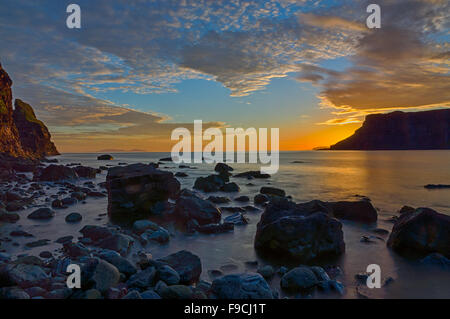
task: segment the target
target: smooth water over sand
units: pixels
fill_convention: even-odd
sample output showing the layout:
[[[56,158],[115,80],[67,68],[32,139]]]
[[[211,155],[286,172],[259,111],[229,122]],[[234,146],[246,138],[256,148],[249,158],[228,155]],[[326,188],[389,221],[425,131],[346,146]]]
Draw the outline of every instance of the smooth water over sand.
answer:
[[[297,202],[319,199],[324,201],[357,200],[359,196],[368,196],[379,213],[377,225],[366,226],[346,221],[342,222],[347,252],[340,258],[320,265],[338,265],[344,272],[339,279],[346,287],[344,298],[356,298],[354,274],[366,271],[367,264],[380,264],[383,277],[391,276],[396,280],[385,288],[369,291],[373,297],[384,298],[450,298],[450,271],[407,260],[388,249],[384,240],[370,244],[359,242],[362,235],[374,235],[370,230],[379,227],[390,231],[393,225],[389,220],[404,205],[415,207],[429,207],[450,216],[450,189],[427,190],[423,186],[427,184],[450,184],[450,151],[314,151],[308,152],[280,152],[280,168],[278,173],[267,180],[231,179],[241,186],[241,192],[230,196],[231,198],[247,194],[252,199],[259,191],[260,187],[268,184],[283,189]],[[144,248],[157,258],[185,248],[200,256],[203,267],[202,279],[211,281],[207,270],[220,269],[225,273],[252,271],[256,270],[245,265],[246,261],[258,260],[260,265],[269,264],[280,266],[286,264],[280,260],[265,260],[256,254],[253,247],[253,240],[260,213],[246,213],[250,221],[249,225],[235,227],[235,232],[226,234],[186,236],[174,230],[174,236],[167,245],[152,244]],[[109,222],[106,214],[107,198],[99,199],[88,199],[86,204],[79,204],[63,211],[57,210],[57,216],[50,221],[33,221],[25,218],[33,208],[19,212],[21,219],[17,224],[0,226],[0,237],[6,237],[12,229],[20,228],[33,234],[35,239],[14,239],[20,246],[5,243],[4,248],[13,255],[25,253],[37,254],[41,251],[61,248],[55,243],[30,250],[24,249],[23,244],[38,239],[49,239],[53,241],[62,236],[72,235],[76,238],[80,236],[79,230],[86,224],[104,225]],[[59,157],[60,164],[79,163],[86,166],[115,165],[119,163],[155,162],[169,153],[118,153],[113,155],[116,160],[105,162],[96,160],[97,154],[65,154]],[[187,164],[198,169],[181,169],[173,163],[163,163],[160,168],[175,172],[182,171],[190,176],[179,179],[183,187],[192,188],[196,177],[210,175],[215,165],[201,164]],[[84,215],[80,224],[67,224],[63,218],[73,211]],[[259,169],[255,164],[230,164],[238,172]],[[279,291],[279,277],[275,276],[269,283]],[[312,297],[337,298],[337,294],[317,294]],[[104,181],[107,173],[97,175],[97,183]],[[228,206],[249,205],[232,202]],[[225,217],[231,213],[224,212]]]

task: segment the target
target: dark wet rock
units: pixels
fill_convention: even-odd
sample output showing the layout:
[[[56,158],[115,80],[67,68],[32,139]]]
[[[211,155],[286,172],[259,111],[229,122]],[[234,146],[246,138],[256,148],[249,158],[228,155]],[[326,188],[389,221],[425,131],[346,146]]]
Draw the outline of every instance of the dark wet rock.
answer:
[[[78,200],[74,197],[65,197],[67,198],[63,198],[61,201],[63,205],[63,207],[68,206],[74,205],[78,203]]]
[[[95,283],[95,288],[102,293],[107,292],[109,288],[116,286],[119,282],[120,278],[120,274],[117,268],[111,264],[103,260],[97,258],[95,268],[90,279],[92,281]]]
[[[176,174],[175,172],[175,177],[188,177],[188,174],[187,174],[183,172],[177,172]]]
[[[326,209],[321,203],[316,201],[300,204],[296,204],[285,199],[279,198],[279,200],[271,202],[262,215],[260,221],[257,226],[257,230],[254,243],[257,250],[263,252],[286,257],[303,261],[308,261],[322,257],[333,257],[338,256],[344,252],[345,246],[343,239],[342,224],[337,220],[329,217]]]
[[[257,205],[261,205],[269,201],[270,200],[269,196],[262,194],[259,194],[255,195],[254,199],[254,203]]]
[[[44,295],[48,292],[46,290],[41,287],[32,287],[25,289],[25,291],[31,298],[39,296],[46,296]]]
[[[207,198],[207,200],[213,202],[211,203],[219,204],[223,204],[227,203],[231,201],[228,197],[212,196],[211,196]]]
[[[121,299],[142,299],[141,294],[137,291],[135,290],[133,290],[129,292]]]
[[[60,165],[54,165],[52,164],[45,168],[41,171],[39,176],[37,176],[37,180],[42,181],[54,181],[71,180],[78,179],[78,175],[74,169],[66,166]]]
[[[106,197],[107,195],[101,192],[93,191],[91,191],[87,193],[88,198],[89,197],[100,198]]]
[[[161,299],[161,298],[155,291],[151,290],[147,290],[141,293],[142,300],[143,299]]]
[[[102,155],[101,155],[97,157],[97,160],[112,160],[114,159],[113,156],[106,154]]]
[[[131,288],[147,289],[149,287],[153,286],[155,278],[156,278],[156,271],[155,267],[149,267],[131,276],[129,280],[127,282],[127,286]]]
[[[89,256],[90,254],[90,250],[81,243],[80,242],[76,243],[73,243],[68,241],[63,243],[63,250],[66,254],[68,256],[72,258],[77,258],[83,256]]]
[[[297,267],[287,272],[281,279],[280,286],[287,291],[292,292],[297,292],[311,288],[318,284],[319,282],[315,274],[309,267],[305,267],[301,266],[302,267]]]
[[[200,225],[204,225],[213,223],[219,223],[221,219],[221,214],[220,210],[215,207],[211,202],[202,199],[195,195],[187,196],[182,195],[176,202],[174,213],[177,218],[187,223],[190,220],[195,219]]]
[[[263,277],[259,274],[244,273],[246,274],[232,274],[214,280],[211,289],[212,293],[219,299],[272,299],[273,296],[269,286]]]
[[[24,290],[17,287],[2,287],[4,288],[0,288],[0,299],[9,300],[13,300],[30,299],[30,297]]]
[[[145,230],[141,235],[141,238],[147,242],[152,241],[157,242],[163,244],[163,243],[167,243],[170,239],[170,235],[168,231],[164,228],[159,226],[157,230],[149,229]]]
[[[104,249],[106,250],[102,250],[99,254],[99,257],[104,260],[105,260],[116,267],[119,271],[121,273],[125,274],[126,276],[130,276],[136,273],[137,271],[136,267],[130,262],[125,258],[115,251]]]
[[[275,273],[275,271],[273,267],[269,265],[267,265],[258,269],[257,272],[263,276],[265,278],[272,278]]]
[[[73,240],[73,236],[64,236],[59,238],[54,242],[61,244],[67,243],[72,241]]]
[[[39,247],[47,245],[50,241],[51,240],[45,239],[41,239],[36,241],[30,242],[25,244],[26,247],[31,248]]]
[[[450,259],[449,259],[442,255],[438,253],[432,253],[421,260],[420,262],[427,265],[434,265],[439,266],[445,269],[450,269]]]
[[[226,183],[221,189],[221,191],[228,193],[239,192],[240,190],[239,186],[235,183],[233,182],[229,182],[231,183]]]
[[[22,201],[13,201],[15,202],[8,203],[5,208],[7,212],[13,212],[21,210],[23,210],[25,205],[27,205]]]
[[[39,257],[46,259],[52,258],[53,256],[53,254],[51,252],[47,251],[42,251],[39,255]]]
[[[78,213],[74,212],[75,213],[71,213],[65,217],[65,221],[68,223],[76,223],[81,221],[82,219],[82,215]]]
[[[264,179],[272,177],[268,174],[261,173],[260,171],[247,171],[249,172],[245,172],[234,175],[234,177],[243,178],[253,178]]]
[[[245,213],[245,209],[242,207],[235,207],[227,206],[223,206],[219,208],[221,209],[219,210],[233,213]]]
[[[149,229],[155,231],[159,229],[159,225],[151,221],[147,220],[138,220],[133,223],[133,227],[132,228],[134,233],[139,234],[139,235]]]
[[[158,161],[163,162],[172,162],[172,158],[170,157],[165,157],[167,158],[162,158]]]
[[[217,192],[221,190],[224,186],[227,181],[228,183],[228,177],[224,178],[223,176],[219,175],[210,175],[206,177],[198,177],[195,181],[194,186],[193,188],[207,193],[210,192]]]
[[[230,223],[236,225],[247,225],[249,221],[242,213],[236,213],[232,215],[227,217],[224,219],[224,223]]]
[[[192,299],[193,295],[193,291],[192,290],[189,286],[179,285],[175,285],[171,286],[166,286],[158,291],[162,298],[165,299],[180,299],[184,300],[188,299]]]
[[[41,220],[47,220],[52,218],[55,216],[55,212],[49,208],[41,208],[34,211],[26,217],[30,219]]]
[[[158,260],[158,261],[166,264],[173,268],[180,276],[180,283],[185,284],[189,284],[197,282],[199,279],[202,271],[202,267],[201,262],[199,257],[186,250],[183,250],[165,257]]]
[[[90,238],[91,240],[96,241],[112,236],[113,234],[112,230],[108,228],[100,226],[92,225],[85,225],[80,231],[80,233],[82,233],[84,237]]]
[[[11,237],[33,237],[33,235],[25,231],[21,230],[13,230],[15,231],[11,231],[10,234]]]
[[[14,223],[18,221],[20,218],[20,216],[16,213],[7,211],[0,208],[0,222]]]
[[[36,286],[38,286],[49,279],[49,277],[45,271],[40,266],[32,264],[18,263],[12,263],[6,265],[0,269],[0,286],[19,286],[25,288]]]
[[[5,198],[3,199],[7,201],[5,202],[19,201],[23,199],[21,196],[13,192],[6,192],[3,197]]]
[[[214,170],[220,174],[225,174],[225,175],[229,174],[229,172],[233,171],[233,168],[228,165],[224,163],[217,163],[214,169]]]
[[[401,215],[405,214],[406,213],[413,213],[415,210],[415,208],[408,206],[404,206],[397,212]]]
[[[102,240],[97,244],[95,245],[101,248],[106,249],[112,250],[118,252],[120,255],[125,256],[127,255],[132,243],[132,241],[131,237],[121,234],[115,234]]]
[[[164,282],[168,285],[177,285],[180,281],[180,277],[178,273],[171,267],[167,265],[163,265],[157,269],[157,277],[158,279],[163,281]]]
[[[439,253],[450,259],[450,216],[445,215],[428,208],[419,208],[412,212],[403,213],[394,225],[388,240],[387,245],[398,253],[407,256],[425,256],[431,253]]]
[[[248,196],[240,196],[234,199],[234,200],[238,202],[249,202],[250,200]]]
[[[285,191],[281,189],[273,187],[263,187],[260,189],[260,193],[263,194],[272,196],[276,196],[285,197],[286,195]]]
[[[196,229],[199,233],[208,234],[217,234],[222,233],[229,232],[234,230],[234,224],[225,222],[221,224],[215,224],[199,225]]]
[[[424,186],[424,188],[429,189],[446,189],[450,188],[450,185],[444,184],[428,184]]]
[[[157,202],[166,201],[170,198],[176,198],[180,190],[180,184],[171,172],[162,171],[154,167],[154,165],[136,164],[127,166],[111,168],[108,172],[107,178],[108,200],[108,212],[110,217],[119,219],[134,220],[140,217],[150,215],[152,206]]]
[[[92,179],[96,178],[96,173],[97,175],[98,170],[94,168],[83,166],[78,166],[74,167],[75,172],[77,173],[79,177],[83,178],[87,178]]]
[[[333,216],[339,219],[348,220],[365,223],[375,223],[377,220],[377,212],[370,202],[365,200],[352,202],[348,201],[332,202],[328,203],[332,211]]]

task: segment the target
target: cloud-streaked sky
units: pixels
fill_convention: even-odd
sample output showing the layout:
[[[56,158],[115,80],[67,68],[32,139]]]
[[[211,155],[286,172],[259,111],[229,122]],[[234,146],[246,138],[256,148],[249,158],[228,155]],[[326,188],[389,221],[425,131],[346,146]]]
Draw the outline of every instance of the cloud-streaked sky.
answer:
[[[450,106],[449,56],[450,3],[446,0],[382,0],[378,1],[342,0],[191,0],[129,0],[125,1],[111,0],[3,0],[0,5],[0,61],[12,78],[14,96],[33,104],[37,114],[48,126],[60,150],[64,152],[96,151],[107,148],[119,149],[170,150],[170,132],[177,127],[191,127],[194,119],[202,119],[207,127],[280,127],[280,148],[287,150],[305,149],[332,144],[349,135],[358,127],[366,114],[400,109],[413,110]],[[82,11],[82,30],[72,30],[65,28],[66,8],[69,3],[78,3]],[[382,28],[369,30],[365,25],[367,4],[375,2],[382,8]]]

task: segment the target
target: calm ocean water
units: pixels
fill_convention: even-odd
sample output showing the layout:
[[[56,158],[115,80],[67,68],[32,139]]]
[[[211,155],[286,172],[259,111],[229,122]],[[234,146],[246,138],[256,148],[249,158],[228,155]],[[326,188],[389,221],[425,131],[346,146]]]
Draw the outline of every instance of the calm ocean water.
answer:
[[[450,189],[428,190],[422,187],[427,184],[450,184],[450,151],[304,151],[304,152],[280,152],[280,168],[278,173],[268,180],[252,180],[253,186],[245,186],[249,181],[242,179],[234,179],[241,186],[241,193],[232,196],[248,195],[252,198],[266,184],[284,189],[297,202],[319,199],[327,201],[354,200],[360,195],[369,197],[379,212],[378,227],[391,230],[393,224],[388,221],[403,205],[432,208],[442,213],[450,215]],[[366,271],[367,264],[380,264],[383,277],[391,276],[395,279],[394,283],[385,288],[369,291],[374,297],[385,298],[450,298],[450,271],[409,261],[389,250],[384,242],[368,245],[359,241],[362,235],[370,235],[370,228],[349,222],[343,222],[344,237],[346,244],[346,253],[332,264],[339,265],[344,272],[340,279],[346,286],[345,298],[356,298],[354,274]],[[250,224],[242,227],[236,227],[234,233],[209,236],[202,235],[188,236],[176,232],[168,245],[155,245],[146,247],[156,258],[183,249],[190,250],[201,257],[203,266],[202,278],[209,281],[208,270],[219,269],[235,272],[255,271],[244,266],[246,261],[258,260],[260,264],[283,265],[282,261],[261,259],[253,250],[253,240],[260,214],[249,212]],[[27,211],[21,212],[21,219],[18,225],[38,238],[54,239],[68,235],[81,236],[78,232],[85,224],[108,224],[106,213],[107,199],[89,200],[85,205],[78,205],[58,215],[51,222],[37,222],[26,219]],[[76,163],[94,167],[107,164],[153,162],[170,155],[167,153],[112,153],[116,160],[105,162],[96,161],[97,154],[64,154],[58,157],[61,164]],[[188,164],[198,169],[179,169],[177,164],[167,163],[159,167],[175,172],[184,170],[189,177],[179,179],[183,187],[192,188],[195,178],[213,173],[214,164]],[[83,214],[82,224],[69,225],[64,222],[64,216],[73,211]],[[230,164],[238,172],[259,169],[255,164]],[[56,243],[25,252],[34,253],[59,247]],[[8,251],[16,255],[24,252],[22,246],[18,247],[11,246]],[[12,226],[0,228],[0,236],[5,236]],[[275,288],[279,288],[279,280],[277,276],[269,283]],[[97,176],[97,182],[105,181],[106,173]],[[320,298],[339,297],[336,295],[315,295]],[[237,206],[236,202],[230,205]]]

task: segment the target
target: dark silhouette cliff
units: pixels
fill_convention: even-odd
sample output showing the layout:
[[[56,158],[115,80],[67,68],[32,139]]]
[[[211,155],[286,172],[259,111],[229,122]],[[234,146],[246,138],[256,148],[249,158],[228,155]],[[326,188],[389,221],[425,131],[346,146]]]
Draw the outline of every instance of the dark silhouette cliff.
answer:
[[[35,114],[31,106],[16,98],[15,105],[15,109],[13,109],[12,102],[12,90],[11,92],[12,81],[7,73],[0,64],[0,155],[17,158],[30,159],[41,159],[45,157],[59,154],[55,146],[51,140],[51,136],[46,126],[36,118]]]
[[[444,149],[450,149],[450,109],[435,110],[416,112],[402,112],[398,111],[386,114],[375,114],[367,116],[364,123],[352,136],[330,147],[331,150],[421,150]]]

